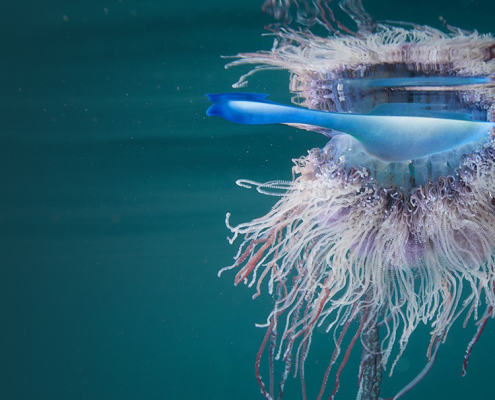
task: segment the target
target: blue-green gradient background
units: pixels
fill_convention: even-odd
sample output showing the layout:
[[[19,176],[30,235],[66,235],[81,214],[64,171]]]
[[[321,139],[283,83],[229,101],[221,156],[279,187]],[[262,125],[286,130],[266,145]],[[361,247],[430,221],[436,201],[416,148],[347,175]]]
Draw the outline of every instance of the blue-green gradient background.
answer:
[[[163,399],[244,400],[261,398],[254,376],[254,358],[264,333],[253,324],[264,321],[272,305],[269,295],[251,301],[252,289],[233,286],[233,273],[217,277],[218,269],[231,263],[236,250],[227,243],[223,216],[230,210],[235,224],[266,213],[276,199],[235,186],[235,179],[290,179],[292,159],[325,142],[319,135],[282,126],[240,126],[215,118],[207,118],[205,93],[228,91],[246,67],[225,71],[222,55],[270,48],[272,38],[260,36],[270,19],[261,13],[259,1],[212,0],[156,1],[111,0],[105,1],[5,1],[0,14],[0,316],[0,399]],[[465,347],[475,330],[472,324],[465,331],[457,323],[439,354],[438,361],[426,379],[403,399],[493,399],[495,324],[491,320],[473,354],[466,379],[459,378]],[[439,14],[452,24],[485,32],[492,30],[495,7],[489,0],[369,1],[366,8],[378,19],[406,20],[439,27]],[[383,380],[383,396],[392,396],[423,367],[428,340],[428,328],[417,331],[393,378]],[[314,398],[333,348],[329,335],[316,333],[306,372],[311,398]],[[254,75],[247,90],[271,93],[274,100],[288,102],[288,72],[278,71]],[[355,352],[344,372],[337,400],[355,398],[359,352]],[[298,380],[288,382],[286,399],[300,399]]]

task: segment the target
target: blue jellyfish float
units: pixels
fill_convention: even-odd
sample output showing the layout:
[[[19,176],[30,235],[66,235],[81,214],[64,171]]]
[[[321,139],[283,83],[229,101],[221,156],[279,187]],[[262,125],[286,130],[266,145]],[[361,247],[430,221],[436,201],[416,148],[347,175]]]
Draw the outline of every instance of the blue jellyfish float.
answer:
[[[275,40],[272,50],[241,54],[229,66],[252,64],[254,69],[233,86],[244,87],[247,77],[260,70],[273,68],[290,70],[290,87],[296,107],[270,102],[265,94],[237,93],[208,95],[212,104],[207,113],[245,124],[285,123],[328,136],[328,144],[294,161],[294,180],[265,182],[239,181],[240,186],[256,187],[259,192],[282,196],[266,216],[233,227],[225,220],[233,235],[230,241],[242,240],[234,264],[220,271],[236,269],[235,284],[244,283],[254,288],[256,298],[265,286],[274,299],[274,307],[263,326],[267,331],[254,365],[263,396],[267,399],[282,398],[288,375],[301,376],[302,400],[307,398],[304,370],[316,327],[323,327],[336,344],[323,378],[317,399],[333,398],[339,387],[339,377],[356,342],[361,342],[362,351],[357,399],[377,400],[384,370],[391,376],[414,331],[421,323],[431,327],[431,340],[427,347],[425,368],[395,396],[396,400],[415,386],[432,367],[439,349],[455,320],[474,321],[478,328],[467,348],[462,373],[466,372],[469,356],[488,319],[494,316],[495,296],[495,145],[494,140],[495,40],[492,35],[462,30],[444,22],[445,30],[402,22],[376,22],[364,11],[361,0],[343,0],[340,5],[358,27],[353,31],[338,21],[327,0],[267,0],[263,8],[279,21],[270,28]],[[267,382],[261,378],[260,364],[265,358],[270,372]],[[280,378],[276,380],[274,370],[278,360],[282,365]],[[327,386],[331,377],[335,382],[332,392]],[[326,29],[326,35],[312,33]]]

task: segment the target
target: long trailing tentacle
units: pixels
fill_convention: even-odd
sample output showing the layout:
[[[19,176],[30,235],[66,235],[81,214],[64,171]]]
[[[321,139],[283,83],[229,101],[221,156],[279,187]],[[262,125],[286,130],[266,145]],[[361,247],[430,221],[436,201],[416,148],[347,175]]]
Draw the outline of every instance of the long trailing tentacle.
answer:
[[[287,26],[295,20],[299,24],[310,28],[317,23],[327,28],[330,33],[337,33],[341,32],[352,35],[357,33],[343,25],[340,21],[335,18],[335,14],[330,6],[331,0],[266,0],[262,8],[264,12],[270,14],[280,23]],[[361,0],[343,0],[339,2],[340,8],[354,21],[357,26],[357,32],[361,34],[373,33],[376,28],[376,24],[370,15],[365,11]]]
[[[353,20],[356,24],[358,28],[358,32],[362,34],[367,34],[375,32],[377,26],[375,22],[371,16],[365,11],[363,5],[362,0],[344,0],[340,2],[340,6]]]
[[[416,386],[428,373],[431,369],[436,360],[438,350],[444,337],[443,335],[438,337],[434,338],[434,345],[433,352],[430,358],[420,373],[410,382],[392,398],[384,399],[379,400],[397,400]]]
[[[466,352],[462,369],[461,376],[465,376],[467,372],[467,367],[472,350],[475,345],[479,339],[486,325],[489,318],[492,317],[493,319],[493,306],[488,306],[482,318],[479,322],[477,331],[473,338],[469,343]]]

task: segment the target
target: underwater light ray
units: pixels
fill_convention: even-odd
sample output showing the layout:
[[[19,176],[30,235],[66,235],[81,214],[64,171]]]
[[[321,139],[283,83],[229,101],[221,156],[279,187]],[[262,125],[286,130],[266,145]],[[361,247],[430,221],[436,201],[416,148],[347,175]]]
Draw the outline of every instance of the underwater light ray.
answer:
[[[261,182],[238,179],[238,185],[280,198],[265,216],[237,225],[230,225],[228,213],[225,222],[232,234],[229,243],[242,239],[233,264],[219,272],[236,269],[235,284],[243,283],[256,289],[253,298],[260,296],[264,286],[275,301],[266,323],[258,326],[268,329],[255,361],[255,375],[265,400],[282,399],[288,376],[300,377],[302,398],[306,400],[311,389],[306,387],[306,361],[310,356],[314,330],[325,323],[335,346],[322,378],[318,399],[335,396],[352,348],[361,345],[357,400],[379,400],[384,369],[388,369],[390,377],[420,323],[431,328],[425,368],[391,399],[397,400],[419,383],[430,370],[454,322],[464,313],[464,325],[481,315],[475,334],[467,348],[463,364],[463,376],[473,349],[495,307],[495,141],[492,127],[495,122],[495,40],[492,35],[459,29],[444,22],[447,32],[428,26],[398,22],[376,23],[364,10],[361,0],[345,0],[338,4],[358,26],[355,32],[340,23],[328,0],[267,0],[263,8],[280,21],[269,28],[276,39],[271,50],[240,54],[229,66],[254,65],[253,71],[284,68],[290,72],[289,89],[298,108],[267,101],[267,95],[254,93],[228,93],[207,95],[212,104],[207,112],[237,123],[256,124],[282,123],[323,134],[329,141],[322,149],[314,149],[294,161],[293,180]],[[269,373],[268,388],[261,377],[265,356]],[[245,86],[253,72],[246,73],[233,87]],[[320,36],[310,30],[326,26],[329,36]],[[326,389],[333,373],[335,384],[330,394]],[[282,377],[275,378],[279,363]]]

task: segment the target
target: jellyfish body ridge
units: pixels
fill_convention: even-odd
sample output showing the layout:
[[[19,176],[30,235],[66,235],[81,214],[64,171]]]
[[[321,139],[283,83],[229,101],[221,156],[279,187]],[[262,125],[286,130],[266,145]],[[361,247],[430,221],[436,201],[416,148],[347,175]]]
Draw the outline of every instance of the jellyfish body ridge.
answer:
[[[348,134],[359,141],[367,153],[383,161],[404,161],[418,159],[437,153],[441,153],[466,144],[488,138],[489,133],[494,124],[490,122],[440,118],[432,118],[421,116],[395,116],[371,114],[366,115],[358,114],[316,111],[292,106],[281,105],[267,100],[265,95],[233,93],[232,94],[208,95],[209,99],[215,103],[206,111],[209,116],[218,115],[230,121],[245,124],[274,124],[278,123],[311,125]]]

